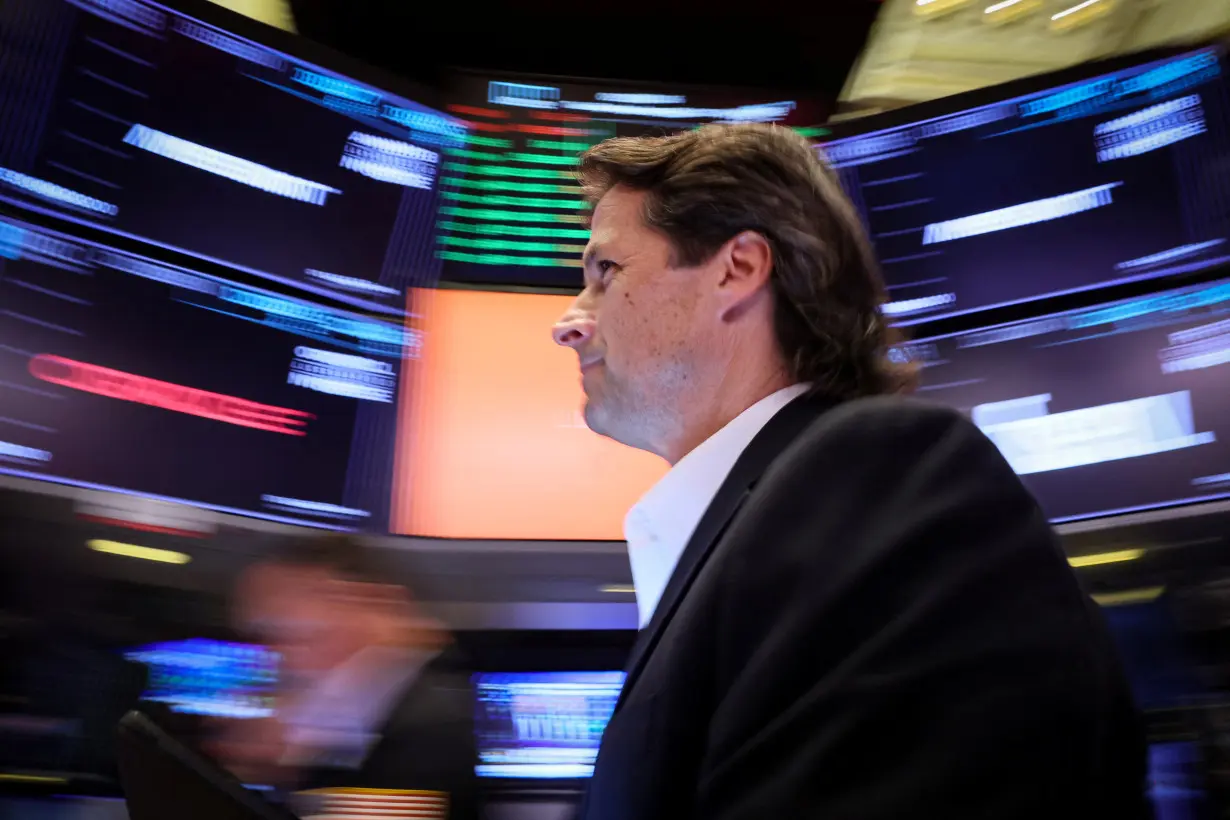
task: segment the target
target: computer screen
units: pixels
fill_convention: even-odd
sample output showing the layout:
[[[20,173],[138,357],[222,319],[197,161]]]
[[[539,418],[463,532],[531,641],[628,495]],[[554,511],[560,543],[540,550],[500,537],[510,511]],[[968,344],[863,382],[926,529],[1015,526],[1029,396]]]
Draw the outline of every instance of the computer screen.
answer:
[[[796,93],[716,89],[696,89],[573,80],[457,74],[449,85],[447,111],[464,119],[471,132],[465,147],[445,148],[441,174],[442,194],[438,231],[444,278],[456,282],[564,286],[581,286],[580,257],[588,235],[584,222],[584,209],[573,173],[580,152],[609,137],[668,133],[693,128],[705,122],[779,122],[815,137],[825,116],[817,100]]]
[[[1206,786],[1209,765],[1197,741],[1176,741],[1151,743],[1148,748],[1148,792],[1154,807],[1155,816],[1163,820],[1198,820],[1211,816],[1213,803]]]
[[[260,646],[198,638],[147,645],[125,653],[126,659],[144,664],[148,668],[147,689],[141,699],[168,704],[172,711],[189,714],[243,719],[269,717],[274,714],[274,688],[277,678],[278,654]]]
[[[667,464],[656,456],[624,446],[590,431],[583,418],[584,397],[575,352],[554,344],[550,330],[573,297],[559,295],[449,289],[415,291],[411,332],[421,342],[405,376],[408,400],[401,403],[391,530],[399,534],[451,538],[550,540],[623,540],[623,519],[634,502],[666,472]]]
[[[383,530],[386,526],[396,421],[395,401],[405,338],[404,325],[321,306],[139,256],[135,253],[10,219],[0,220],[0,391],[0,472],[92,488],[137,493],[224,511],[321,526]]]
[[[235,265],[253,273],[377,307],[400,307],[405,286],[433,283],[438,269],[433,236],[440,149],[465,134],[458,121],[416,102],[279,51],[147,0],[6,0],[0,14],[0,200]]]
[[[477,772],[482,777],[531,779],[571,779],[591,776],[602,734],[615,708],[625,677],[623,672],[590,672],[491,673],[475,675],[476,707],[476,727],[479,756]]]
[[[1218,696],[1204,682],[1201,666],[1187,644],[1192,636],[1185,634],[1170,610],[1168,600],[1159,587],[1157,596],[1129,603],[1103,603],[1102,610],[1138,707],[1144,712],[1147,725],[1184,726],[1182,714],[1201,714],[1201,706],[1216,701]],[[1171,730],[1166,732],[1149,731],[1148,778],[1149,791],[1158,817],[1179,820],[1206,816],[1209,798],[1204,777],[1208,765],[1199,742],[1193,740],[1191,732]]]
[[[922,365],[921,396],[952,405],[968,415],[1001,450],[1052,520],[1058,522],[1230,497],[1230,284],[1229,280],[917,341],[895,352]]]
[[[1230,261],[1230,110],[1224,57],[1219,49],[1207,48],[1020,96],[827,142],[823,147],[869,229],[891,297],[885,311],[897,323],[906,324],[1049,296],[1198,270]]]

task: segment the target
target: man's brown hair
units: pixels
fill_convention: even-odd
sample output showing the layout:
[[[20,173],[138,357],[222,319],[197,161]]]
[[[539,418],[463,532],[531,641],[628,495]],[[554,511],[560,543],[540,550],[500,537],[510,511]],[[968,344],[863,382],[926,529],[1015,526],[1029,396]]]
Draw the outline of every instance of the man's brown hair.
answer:
[[[796,380],[813,383],[815,392],[838,399],[903,391],[913,385],[913,369],[889,360],[890,347],[898,340],[879,311],[886,294],[874,255],[855,208],[843,193],[835,174],[806,139],[786,127],[752,124],[708,126],[668,136],[609,139],[582,154],[577,176],[591,205],[617,185],[647,193],[643,217],[647,225],[667,236],[674,248],[673,266],[697,266],[710,258],[727,241],[745,230],[763,235],[772,249],[773,267],[770,280],[774,301],[774,331],[789,373]]]
[[[293,536],[283,539],[267,559],[270,564],[295,568],[321,570],[343,580],[379,584],[392,583],[389,572],[378,559],[373,549],[365,545],[353,536],[345,534],[313,534]]]

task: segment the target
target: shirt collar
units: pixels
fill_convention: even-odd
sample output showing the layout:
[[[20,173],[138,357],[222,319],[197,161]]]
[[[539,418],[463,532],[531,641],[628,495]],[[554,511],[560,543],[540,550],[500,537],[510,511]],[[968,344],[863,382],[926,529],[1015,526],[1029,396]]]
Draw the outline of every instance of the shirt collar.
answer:
[[[808,390],[811,385],[803,383],[784,388],[755,403],[681,459],[629,511],[623,524],[636,593],[641,629],[648,624],[672,574],[697,525],[741,454],[765,425],[785,406]]]

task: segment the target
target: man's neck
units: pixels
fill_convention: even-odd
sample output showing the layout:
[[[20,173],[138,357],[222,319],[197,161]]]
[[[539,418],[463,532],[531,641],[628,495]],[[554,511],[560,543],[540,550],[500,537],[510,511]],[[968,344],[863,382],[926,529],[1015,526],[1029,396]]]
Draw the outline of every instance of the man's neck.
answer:
[[[779,371],[772,376],[755,381],[738,384],[731,378],[723,378],[720,387],[707,402],[698,400],[692,405],[696,410],[696,416],[688,419],[677,439],[663,449],[662,455],[672,466],[697,447],[759,401],[796,382]]]

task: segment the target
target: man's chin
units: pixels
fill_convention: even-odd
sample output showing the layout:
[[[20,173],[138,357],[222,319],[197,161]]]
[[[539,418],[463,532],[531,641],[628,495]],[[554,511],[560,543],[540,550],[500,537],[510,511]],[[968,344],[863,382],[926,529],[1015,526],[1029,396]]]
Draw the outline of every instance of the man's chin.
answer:
[[[585,405],[583,416],[587,427],[596,434],[623,445],[636,447],[630,443],[626,427],[622,428],[604,408],[591,401]]]
[[[617,425],[613,424],[609,414],[604,407],[592,399],[588,399],[583,409],[583,416],[586,426],[593,432],[601,436],[617,441],[622,441],[618,436]]]
[[[603,431],[601,421],[601,414],[595,405],[594,401],[587,398],[583,408],[582,415],[584,421],[589,430],[600,435],[607,435]]]

